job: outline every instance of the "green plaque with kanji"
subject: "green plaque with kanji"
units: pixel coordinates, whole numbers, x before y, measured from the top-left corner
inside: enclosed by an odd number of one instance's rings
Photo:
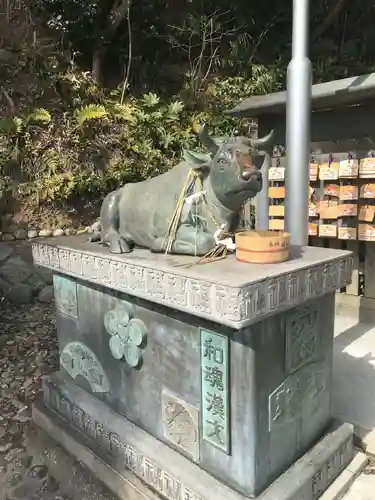
[[[229,454],[230,450],[229,415],[228,390],[228,337],[205,330],[201,330],[201,363],[202,403],[202,436],[205,441]]]

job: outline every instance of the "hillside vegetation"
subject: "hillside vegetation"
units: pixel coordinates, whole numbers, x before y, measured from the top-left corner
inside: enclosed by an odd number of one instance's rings
[[[200,123],[207,122],[215,135],[250,131],[252,124],[226,118],[221,113],[247,96],[280,90],[285,85],[285,71],[290,55],[292,1],[266,0],[249,5],[245,0],[236,0],[229,5],[225,1],[156,0],[1,0],[0,17],[0,71],[1,93],[0,148],[0,210],[2,214],[10,212],[15,219],[40,226],[47,226],[57,219],[89,218],[95,213],[105,194],[125,182],[140,180],[164,171],[180,160],[182,148],[197,147],[196,130]],[[374,7],[371,1],[362,0],[360,9],[348,0],[313,1],[311,47],[315,82],[344,77],[372,71],[375,63],[375,36],[372,26]]]

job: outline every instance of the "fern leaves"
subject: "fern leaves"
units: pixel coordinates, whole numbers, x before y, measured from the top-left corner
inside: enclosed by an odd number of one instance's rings
[[[15,118],[5,119],[1,119],[0,122],[0,134],[7,136],[15,135],[21,133],[23,125],[23,120],[17,117],[13,117]]]
[[[51,175],[55,175],[58,171],[59,166],[61,162],[61,158],[59,154],[55,149],[51,148],[51,149],[46,150],[42,156],[41,160],[43,172],[44,170],[50,178]]]
[[[50,115],[49,111],[43,108],[37,108],[30,112],[25,118],[25,124],[29,124],[33,123],[40,124],[49,124],[52,120],[51,113]]]
[[[108,112],[104,106],[96,104],[91,104],[84,106],[79,109],[75,111],[75,117],[78,123],[81,128],[85,125],[86,122],[103,118],[108,116]]]
[[[47,125],[51,123],[52,117],[48,110],[41,108],[36,108],[26,115],[22,117],[18,116],[12,118],[0,119],[0,134],[8,136],[17,135],[21,134],[25,130],[28,125]]]
[[[134,107],[130,105],[122,104],[114,102],[107,105],[107,109],[110,115],[114,118],[120,121],[126,121],[131,123],[135,123],[136,119],[134,115]]]

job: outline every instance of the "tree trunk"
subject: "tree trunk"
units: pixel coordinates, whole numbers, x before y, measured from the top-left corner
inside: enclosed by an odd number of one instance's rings
[[[95,81],[99,84],[101,83],[102,77],[102,73],[104,58],[107,50],[104,46],[95,50],[94,51],[92,59],[92,76]]]
[[[112,40],[117,30],[121,24],[129,10],[131,0],[115,0],[110,13],[109,14],[107,25],[103,33],[104,37],[103,38],[108,42]],[[101,83],[103,66],[104,59],[108,48],[102,46],[94,50],[92,61],[92,76],[97,83]]]

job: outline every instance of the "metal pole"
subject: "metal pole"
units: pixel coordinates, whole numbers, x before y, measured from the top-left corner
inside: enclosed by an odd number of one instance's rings
[[[271,159],[270,153],[266,153],[261,171],[262,172],[263,188],[258,194],[256,198],[256,230],[263,230],[267,231],[269,228],[269,198],[268,194],[269,176],[269,170]]]
[[[308,57],[309,27],[309,0],[293,0],[293,25],[292,58],[289,64],[287,74],[286,138],[286,157],[287,161],[286,182],[286,229],[291,235],[291,245],[296,246],[303,246],[308,244],[308,207],[309,199],[308,190],[309,178],[310,144],[311,99],[312,77],[311,63]]]

